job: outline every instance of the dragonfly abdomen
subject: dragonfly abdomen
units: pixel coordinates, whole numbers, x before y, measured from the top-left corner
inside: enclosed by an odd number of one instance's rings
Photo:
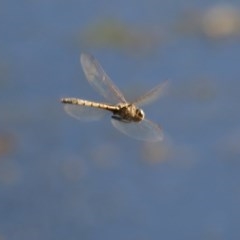
[[[117,106],[107,105],[109,104],[95,102],[81,99],[77,98],[64,98],[60,100],[62,101],[61,102],[65,104],[71,104],[83,106],[90,107],[98,108],[106,110],[113,112],[114,112],[120,108]]]

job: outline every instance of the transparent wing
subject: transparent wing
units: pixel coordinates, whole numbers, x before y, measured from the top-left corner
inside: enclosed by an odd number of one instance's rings
[[[114,127],[118,129],[121,132],[131,137],[139,140],[143,140],[148,141],[155,142],[159,141],[163,139],[163,133],[160,127],[156,124],[150,121],[145,119],[140,122],[136,123],[134,122],[128,123],[112,118],[111,120]]]
[[[81,54],[81,55],[80,59],[83,70],[87,79],[92,86],[103,96],[109,101],[112,103],[126,103],[126,101],[123,95],[120,91],[114,84],[104,71],[96,59],[92,56],[88,54]]]
[[[80,120],[85,121],[92,121],[101,119],[104,116],[108,114],[109,114],[108,111],[102,109],[90,107],[80,105],[70,104],[64,104],[64,110],[71,116]]]
[[[145,94],[134,101],[133,104],[134,104],[140,107],[151,103],[155,101],[159,96],[165,92],[167,87],[169,84],[169,82],[168,81],[164,81],[166,82],[160,84]]]

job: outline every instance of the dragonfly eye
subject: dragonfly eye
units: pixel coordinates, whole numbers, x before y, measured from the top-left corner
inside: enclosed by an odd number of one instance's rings
[[[144,113],[142,109],[137,109],[136,114],[137,112],[137,114],[140,119],[144,119],[145,114]]]

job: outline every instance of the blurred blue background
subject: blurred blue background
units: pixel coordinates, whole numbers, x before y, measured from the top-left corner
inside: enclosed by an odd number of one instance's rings
[[[240,117],[239,105],[240,47],[239,41],[240,25],[240,1],[186,1],[98,1],[14,0],[0,2],[0,155],[0,240],[31,239],[127,239],[131,240],[150,239],[240,239],[239,223],[240,219]],[[103,100],[86,81],[79,63],[80,52],[90,52],[96,57],[116,84],[131,99],[169,78],[170,86],[164,97],[144,109],[149,119],[162,125],[165,135],[165,141],[157,143],[142,142],[131,139],[114,129],[107,118],[97,122],[84,123],[71,118],[65,113],[59,100],[63,97],[77,97],[92,100]]]

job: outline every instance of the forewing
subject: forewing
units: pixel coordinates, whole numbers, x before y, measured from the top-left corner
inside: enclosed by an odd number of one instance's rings
[[[126,101],[123,95],[120,91],[114,84],[104,71],[101,66],[95,58],[89,54],[81,54],[81,55],[80,59],[83,70],[87,79],[92,86],[103,96],[109,101],[116,104],[119,103],[126,103]]]
[[[71,116],[80,120],[85,121],[91,121],[98,120],[104,116],[105,115],[109,114],[107,111],[102,109],[85,106],[72,104],[64,104],[64,110]]]
[[[169,83],[168,81],[165,81],[154,88],[145,94],[134,101],[133,104],[138,105],[136,106],[141,107],[143,106],[151,103],[155,101],[161,95],[166,92],[166,88],[168,87]]]
[[[120,120],[118,120],[114,118],[111,119],[111,120],[114,127],[118,129],[121,132],[133,138],[140,140],[150,141],[153,142],[161,141],[163,138],[163,133],[160,127],[156,124],[146,119],[143,120],[139,122],[133,122],[127,123]]]

